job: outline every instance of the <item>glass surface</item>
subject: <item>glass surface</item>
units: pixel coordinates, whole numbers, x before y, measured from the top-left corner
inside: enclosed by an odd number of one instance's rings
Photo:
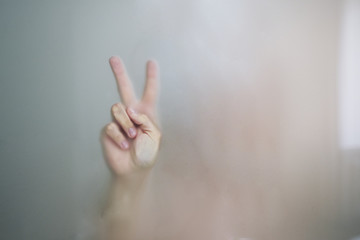
[[[104,161],[99,140],[100,129],[110,121],[110,108],[119,98],[108,60],[113,54],[122,57],[138,94],[142,93],[146,59],[156,58],[161,68],[161,92],[159,107],[163,137],[159,160],[152,172],[151,191],[146,196],[138,231],[149,239],[310,239],[351,239],[360,234],[360,107],[360,46],[360,2],[355,0],[269,1],[232,0],[218,1],[193,0],[177,1],[155,0],[115,1],[1,1],[0,6],[0,160],[1,166],[0,239],[95,239],[98,217],[109,183],[110,174]]]

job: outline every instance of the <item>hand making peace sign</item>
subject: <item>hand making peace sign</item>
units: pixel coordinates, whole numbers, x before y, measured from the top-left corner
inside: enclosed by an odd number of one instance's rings
[[[128,176],[140,171],[147,169],[154,165],[156,156],[158,151],[161,137],[161,133],[155,122],[156,120],[156,105],[158,86],[158,67],[155,61],[148,61],[146,68],[146,82],[144,92],[141,100],[137,99],[133,90],[131,82],[126,72],[125,66],[118,57],[111,57],[109,60],[112,70],[117,81],[118,89],[123,103],[117,103],[112,106],[111,111],[113,117],[113,121],[105,126],[102,136],[102,140],[105,156],[109,166],[116,176]]]

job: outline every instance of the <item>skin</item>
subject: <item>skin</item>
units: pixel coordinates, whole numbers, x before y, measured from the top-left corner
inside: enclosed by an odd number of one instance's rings
[[[111,113],[114,120],[107,124],[102,131],[101,140],[106,161],[113,175],[107,203],[102,218],[102,239],[131,239],[133,235],[133,228],[135,224],[141,198],[142,198],[150,172],[156,161],[156,157],[158,152],[161,138],[161,132],[157,124],[156,109],[156,104],[158,89],[158,67],[156,62],[151,60],[147,62],[146,69],[146,83],[142,98],[140,100],[136,98],[131,82],[126,72],[125,67],[120,58],[112,56],[109,60],[110,65],[116,79],[119,93],[122,101],[114,104],[111,108]]]

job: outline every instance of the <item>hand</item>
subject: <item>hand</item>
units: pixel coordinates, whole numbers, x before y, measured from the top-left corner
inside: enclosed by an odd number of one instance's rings
[[[158,69],[157,64],[153,61],[148,61],[146,69],[146,82],[144,91],[141,101],[137,100],[125,68],[121,60],[117,57],[111,57],[109,60],[112,70],[117,81],[118,89],[123,103],[117,103],[112,106],[111,111],[113,117],[113,121],[105,126],[102,136],[102,140],[105,157],[110,168],[116,176],[126,177],[150,168],[154,165],[161,137],[161,133],[156,123],[156,103],[158,86]]]

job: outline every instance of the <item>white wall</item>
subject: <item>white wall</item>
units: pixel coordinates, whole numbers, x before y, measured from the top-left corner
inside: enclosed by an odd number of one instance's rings
[[[340,51],[338,93],[339,91],[339,139],[341,150],[341,158],[342,174],[341,181],[342,191],[341,206],[344,225],[351,229],[358,229],[360,219],[360,189],[359,185],[360,177],[360,97],[359,93],[360,87],[360,27],[360,1],[353,0],[349,0],[344,3],[342,22],[342,29]],[[360,234],[358,230],[354,233]]]
[[[344,149],[353,149],[360,148],[360,96],[359,92],[360,86],[360,49],[359,45],[360,39],[360,32],[359,28],[360,22],[360,1],[352,0],[348,0],[344,5],[344,13],[342,19],[342,28],[339,71],[340,72],[339,81],[340,113],[340,133],[341,147]]]

